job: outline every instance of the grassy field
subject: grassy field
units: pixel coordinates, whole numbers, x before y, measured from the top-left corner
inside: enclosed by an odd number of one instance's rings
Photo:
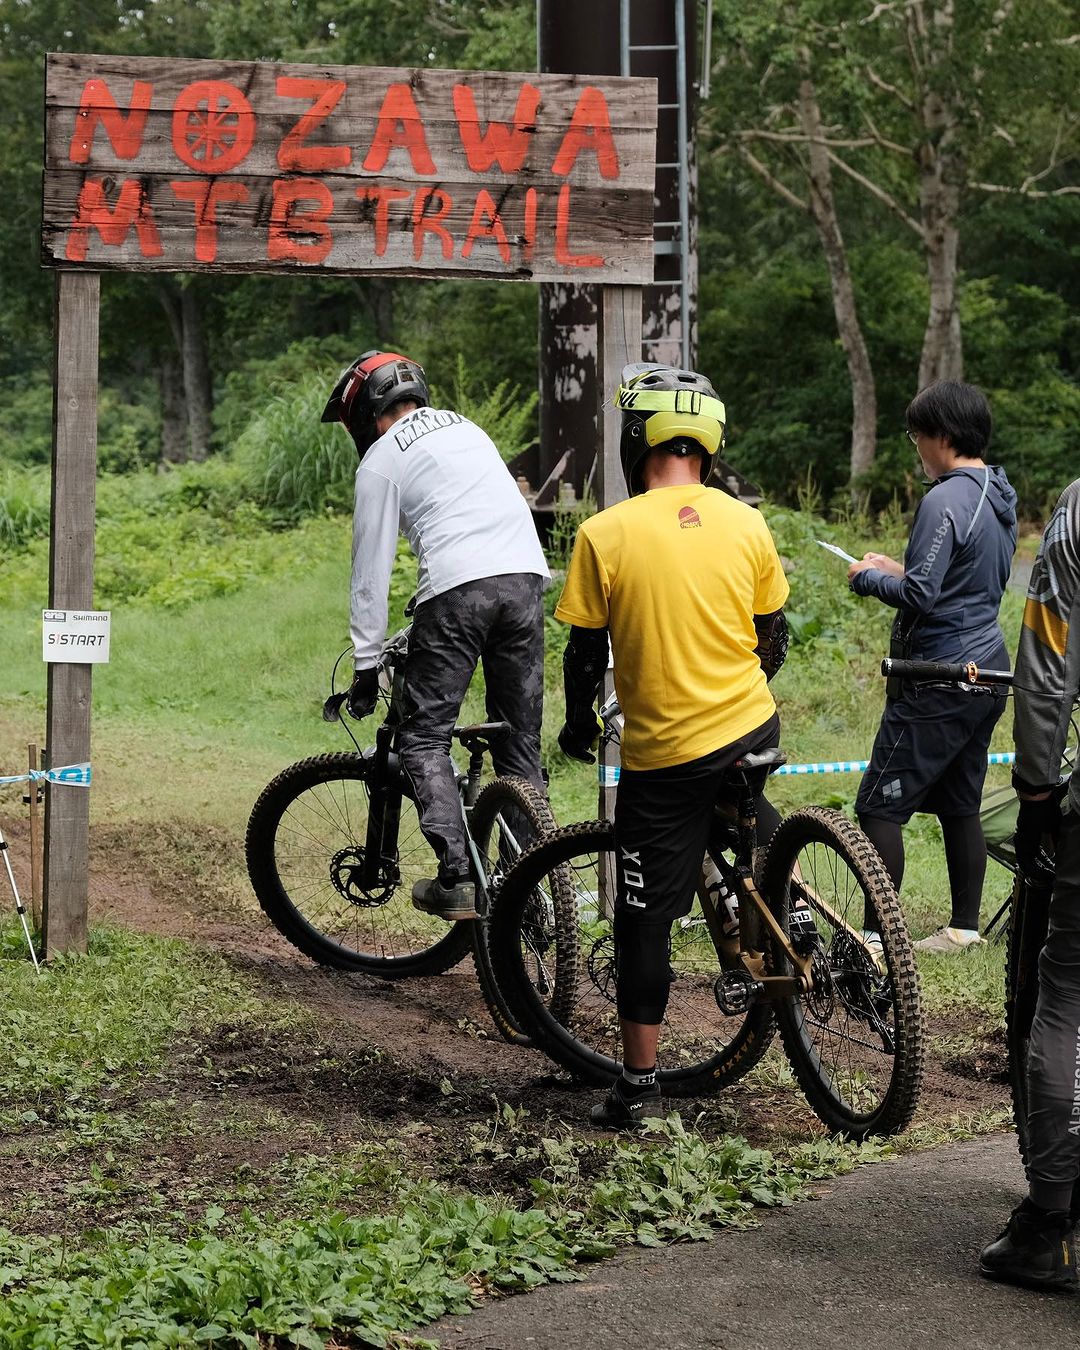
[[[123,508],[99,538],[99,605],[113,609],[113,662],[94,673],[94,836],[118,856],[98,858],[97,894],[108,891],[116,864],[117,915],[135,875],[166,916],[174,897],[206,923],[205,943],[98,926],[84,958],[34,977],[8,914],[0,927],[0,1344],[323,1345],[331,1333],[399,1345],[400,1335],[487,1292],[573,1277],[579,1265],[625,1243],[701,1238],[717,1225],[753,1222],[754,1205],[787,1203],[815,1180],[896,1150],[1001,1125],[1002,1094],[980,1091],[926,1115],[905,1143],[854,1148],[823,1139],[777,1052],[687,1126],[668,1123],[654,1140],[612,1143],[572,1125],[583,1108],[563,1091],[519,1095],[471,1008],[450,1012],[437,1050],[476,1056],[476,1068],[424,1048],[425,1021],[416,1021],[418,1058],[384,1043],[366,1022],[381,998],[406,1028],[441,994],[376,989],[352,976],[324,984],[275,954],[244,956],[245,924],[258,947],[240,840],[249,810],[262,785],[289,761],[349,743],[319,716],[332,665],[347,640],[348,523],[339,516],[272,531],[230,514],[172,511],[158,538]],[[888,614],[847,592],[842,566],[812,543],[833,537],[854,553],[903,541],[899,520],[829,526],[796,511],[768,511],[793,586],[790,612],[796,642],[775,686],[791,760],[862,758],[868,753],[883,698],[876,667],[887,641]],[[0,773],[23,765],[26,742],[44,740],[44,679],[38,613],[45,602],[45,552],[40,540],[0,555],[5,678],[0,688]],[[920,963],[937,1054],[974,1063],[1000,1032],[1002,948]],[[549,621],[545,752],[558,819],[593,817],[596,772],[562,759],[553,743],[560,721],[562,628]],[[944,922],[949,901],[937,824],[921,818],[909,829],[904,901],[916,937]],[[773,780],[782,810],[813,801],[851,810],[858,776]],[[410,564],[403,553],[392,593],[393,625],[411,590]],[[1008,891],[1007,874],[991,865],[985,915]],[[21,816],[20,789],[0,789],[0,822]],[[1021,597],[1009,595],[1003,612],[1011,643]],[[484,694],[474,685],[464,716],[480,716]],[[230,943],[215,943],[213,925],[225,915]]]

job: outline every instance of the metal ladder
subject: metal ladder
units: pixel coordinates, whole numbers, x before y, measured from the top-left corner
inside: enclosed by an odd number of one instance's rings
[[[688,285],[690,237],[688,165],[689,154],[687,37],[685,8],[681,0],[675,0],[675,43],[669,44],[633,45],[630,40],[630,15],[632,0],[620,0],[620,74],[626,77],[634,73],[633,60],[635,54],[645,52],[675,53],[677,102],[658,104],[658,110],[675,110],[677,114],[677,162],[657,162],[657,169],[672,169],[677,173],[678,215],[677,220],[656,220],[653,230],[673,230],[673,237],[666,239],[654,239],[654,254],[673,254],[678,256],[678,281],[664,283],[678,286],[680,306],[681,334],[680,349],[682,366],[690,366],[690,314]],[[641,0],[648,5],[655,0]]]

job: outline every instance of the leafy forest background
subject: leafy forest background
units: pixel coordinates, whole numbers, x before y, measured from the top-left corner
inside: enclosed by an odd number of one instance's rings
[[[994,453],[1019,489],[1024,515],[1036,520],[1080,465],[1080,103],[1080,14],[1071,0],[716,0],[709,91],[699,107],[699,366],[711,375],[729,408],[729,459],[778,502],[817,501],[832,509],[910,507],[918,494],[914,458],[902,433],[903,407],[922,382],[939,375],[973,379],[991,395],[996,421]],[[530,286],[373,279],[104,275],[102,291],[99,457],[103,475],[124,475],[123,507],[144,509],[160,489],[133,485],[165,465],[207,461],[204,473],[169,475],[191,503],[245,509],[281,524],[348,505],[353,462],[346,440],[316,420],[329,379],[364,346],[397,344],[424,361],[439,396],[484,421],[509,457],[536,436],[536,291]],[[51,418],[52,276],[38,267],[44,52],[51,50],[392,65],[535,69],[536,6],[516,0],[147,0],[0,0],[0,524],[0,543],[19,548],[46,532]]]

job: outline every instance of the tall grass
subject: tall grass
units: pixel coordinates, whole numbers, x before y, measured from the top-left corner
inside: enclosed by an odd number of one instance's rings
[[[534,391],[524,396],[519,386],[505,379],[491,390],[477,390],[470,379],[464,354],[458,353],[452,398],[446,401],[437,389],[433,393],[433,402],[450,407],[483,429],[499,449],[504,460],[509,462],[526,449],[532,439],[531,430],[539,395]]]
[[[340,512],[350,510],[356,462],[353,444],[338,424],[324,424],[320,420],[333,379],[312,371],[270,399],[262,412],[249,422],[236,443],[235,457],[254,499],[282,519],[292,520],[329,511]]]
[[[0,468],[0,547],[8,549],[20,548],[33,538],[45,536],[48,532],[50,513],[50,486],[47,471],[35,468]]]

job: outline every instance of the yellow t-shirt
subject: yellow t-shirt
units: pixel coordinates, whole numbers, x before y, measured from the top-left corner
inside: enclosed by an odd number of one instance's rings
[[[684,763],[717,750],[767,722],[776,707],[754,649],[758,640],[752,618],[781,609],[790,591],[768,527],[760,513],[715,487],[681,485],[654,489],[598,513],[580,526],[556,617],[569,624],[592,628],[608,627],[612,645],[615,687],[625,718],[621,750],[622,764],[634,770],[662,768]]]

